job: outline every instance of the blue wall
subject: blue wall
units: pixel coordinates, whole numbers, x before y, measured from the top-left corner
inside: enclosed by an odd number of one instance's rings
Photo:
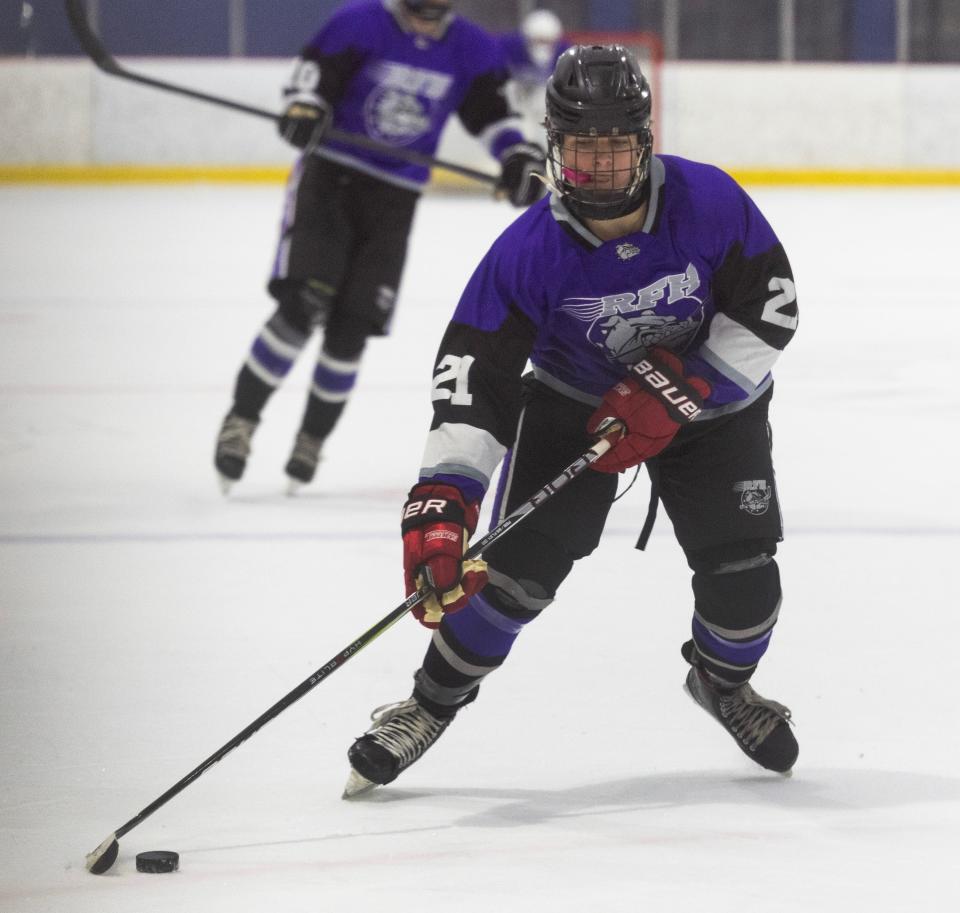
[[[229,0],[99,0],[99,30],[109,51],[119,56],[225,56],[229,54]],[[771,0],[681,0],[681,56],[691,58],[776,58],[778,53],[777,4]],[[342,0],[245,0],[246,55],[265,57],[293,57]],[[70,30],[62,0],[0,0],[0,55],[77,55],[81,52]],[[844,56],[851,60],[894,60],[896,48],[896,0],[837,0],[842,6]],[[663,15],[662,0],[582,0],[587,28],[604,31],[642,28],[656,31]],[[927,10],[926,30],[935,36],[944,30],[928,8],[914,3],[914,17]],[[738,41],[719,40],[732,29]],[[948,59],[937,56],[919,55],[918,59]],[[32,16],[23,16],[24,8],[32,9]]]
[[[226,56],[229,52],[229,15],[226,0],[128,0],[108,2],[100,1],[99,33],[106,47],[119,56],[159,55],[174,56]]]
[[[874,61],[892,61],[896,59],[896,0],[853,0],[851,11],[851,41],[850,56],[851,60]]]
[[[295,57],[309,39],[339,4],[338,0],[246,0],[246,52],[248,56]],[[283,15],[278,15],[278,7],[282,4]]]
[[[229,0],[99,0],[99,33],[108,49],[117,56],[226,56],[229,52]],[[246,52],[250,56],[294,57],[341,0],[245,0]],[[79,54],[80,49],[70,30],[62,0],[31,0],[33,15],[27,21],[23,19],[24,0],[0,0],[0,54],[20,55],[32,53],[47,55]]]

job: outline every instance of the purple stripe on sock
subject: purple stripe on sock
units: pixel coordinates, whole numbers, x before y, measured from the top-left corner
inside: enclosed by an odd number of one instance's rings
[[[698,647],[707,655],[737,666],[747,666],[756,664],[767,650],[772,632],[770,629],[759,637],[744,642],[734,642],[720,637],[713,633],[696,618],[694,618],[692,627],[694,638]]]
[[[470,651],[479,656],[497,658],[506,656],[522,628],[521,624],[500,614],[479,595],[475,595],[462,610],[444,616],[442,624],[453,633],[457,641]]]
[[[276,354],[259,335],[252,346],[252,354],[255,360],[271,374],[277,377],[284,377],[289,371],[293,363],[292,359]]]
[[[313,371],[313,382],[321,390],[332,393],[347,393],[354,387],[358,372],[354,371],[347,373],[338,372],[318,363]]]

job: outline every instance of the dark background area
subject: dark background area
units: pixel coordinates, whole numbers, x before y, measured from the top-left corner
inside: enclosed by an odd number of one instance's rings
[[[777,60],[784,56],[784,13],[793,10],[788,22],[793,59],[808,61],[888,61],[897,60],[898,0],[549,0],[538,5],[556,12],[569,31],[647,30],[663,37],[669,56],[695,60]],[[87,0],[91,18],[108,47],[115,55],[293,57],[341,0]],[[77,55],[81,52],[71,34],[61,0],[0,0],[0,56],[50,56]],[[905,28],[905,59],[915,62],[960,62],[960,0],[908,0]],[[493,31],[511,31],[535,4],[529,0],[456,0],[456,10]]]

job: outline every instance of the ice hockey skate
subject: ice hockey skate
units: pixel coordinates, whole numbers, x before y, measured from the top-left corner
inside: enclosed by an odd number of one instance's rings
[[[404,701],[379,707],[370,715],[375,724],[349,748],[348,755],[352,770],[343,793],[343,799],[350,799],[393,781],[402,772],[422,756],[434,743],[449,725],[453,718],[439,719],[421,707],[413,697]]]
[[[789,776],[798,756],[798,744],[791,730],[791,711],[783,705],[759,696],[747,682],[735,687],[723,687],[707,672],[700,668],[696,648],[691,640],[682,646],[682,654],[692,667],[687,676],[684,688],[694,701],[706,710],[728,731],[745,754],[764,768]]]
[[[251,449],[251,441],[258,422],[238,415],[231,411],[225,417],[217,438],[214,463],[219,474],[222,493],[228,494],[232,485],[242,477]]]
[[[291,455],[285,467],[285,471],[289,479],[287,491],[288,495],[295,495],[298,490],[312,481],[321,458],[320,451],[324,440],[301,430],[297,435]]]

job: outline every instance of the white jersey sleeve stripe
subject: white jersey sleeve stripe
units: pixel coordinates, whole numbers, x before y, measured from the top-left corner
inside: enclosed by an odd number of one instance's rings
[[[738,322],[721,313],[717,313],[711,322],[709,336],[701,349],[702,356],[716,369],[749,392],[756,388],[768,374],[780,353]]]
[[[457,474],[473,479],[488,488],[494,472],[505,455],[506,449],[487,431],[467,424],[457,423],[444,423],[429,432],[422,461],[421,476],[428,477],[440,474]]]

